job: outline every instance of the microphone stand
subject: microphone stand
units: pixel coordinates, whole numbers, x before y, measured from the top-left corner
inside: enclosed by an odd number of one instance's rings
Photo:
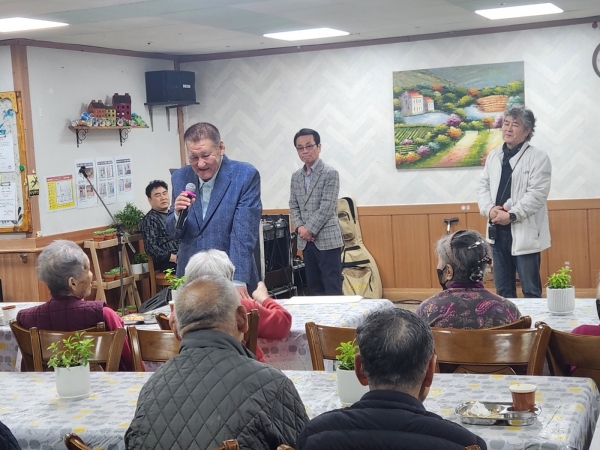
[[[123,245],[123,238],[129,246],[133,253],[135,253],[135,249],[129,241],[124,235],[124,231],[121,223],[117,221],[106,205],[102,198],[98,193],[94,186],[89,179],[85,166],[79,168],[79,173],[85,178],[95,194],[102,204],[104,208],[112,220],[116,225],[117,230],[116,232],[118,243],[118,253],[120,289],[120,299],[119,303],[121,311],[121,317],[125,316],[124,295],[123,268],[123,259],[122,255]],[[98,284],[103,280],[97,280]]]

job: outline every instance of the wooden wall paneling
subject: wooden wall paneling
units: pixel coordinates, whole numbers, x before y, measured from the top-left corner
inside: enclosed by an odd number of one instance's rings
[[[430,239],[428,248],[421,248],[422,253],[426,251],[431,255],[431,261],[429,271],[431,282],[431,287],[435,287],[439,286],[439,281],[437,275],[437,267],[438,261],[435,255],[435,245],[442,236],[446,234],[447,226],[443,219],[456,217],[460,220],[457,222],[452,223],[450,233],[453,233],[461,229],[467,228],[467,222],[466,213],[455,213],[451,214],[443,213],[439,214],[428,214],[428,224]]]
[[[475,230],[479,232],[485,239],[486,233],[487,223],[487,219],[477,212],[467,212],[466,215],[466,229]]]
[[[588,252],[590,259],[590,287],[594,287],[597,286],[600,270],[600,209],[589,209],[587,212],[589,240]]]
[[[547,269],[551,274],[562,267],[568,262],[572,270],[572,282],[575,286],[586,287],[590,287],[590,262],[588,252],[589,247],[588,234],[588,225],[587,210],[572,210],[568,211],[549,211],[550,232],[552,240],[550,249],[548,249],[548,264]],[[543,277],[542,281],[545,285],[546,280]]]
[[[38,287],[38,282],[35,268],[37,259],[35,254],[29,253],[25,253],[26,263],[17,253],[0,254],[0,277],[2,281],[3,298],[5,302],[25,302],[38,301],[39,296]]]
[[[432,288],[430,275],[431,265],[431,251],[422,251],[426,249],[431,249],[429,235],[428,217],[425,213],[420,215],[392,215],[392,227],[395,283],[395,287],[400,288],[412,287],[417,288]]]
[[[363,241],[367,249],[373,256],[376,262],[382,281],[384,287],[393,287],[395,275],[394,270],[394,253],[392,229],[392,216],[387,216],[370,216],[360,217],[359,220]]]

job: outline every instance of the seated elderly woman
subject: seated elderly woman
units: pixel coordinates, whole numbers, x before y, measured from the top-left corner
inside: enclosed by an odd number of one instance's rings
[[[571,334],[583,335],[596,336],[600,336],[600,324],[584,324],[579,326],[572,330]],[[596,300],[596,306],[598,318],[600,318],[600,274],[599,274],[597,291]]]
[[[460,230],[452,234],[443,236],[436,244],[436,253],[438,257],[437,277],[444,291],[426,300],[417,308],[416,313],[432,327],[475,329],[495,327],[513,322],[522,316],[514,303],[487,290],[482,283],[485,270],[491,262],[489,246],[479,232],[472,230]]]
[[[242,304],[248,312],[254,309],[259,309],[258,338],[277,340],[286,338],[290,332],[292,321],[291,314],[270,297],[264,283],[259,282],[257,289],[252,293],[253,300],[247,299],[241,299]],[[195,254],[189,261],[185,270],[186,282],[190,282],[204,275],[222,276],[232,281],[236,269],[226,253],[219,250],[213,249]],[[264,355],[260,348],[257,348],[257,359],[264,363]],[[170,318],[171,327],[175,329],[174,318]]]
[[[28,329],[34,327],[45,330],[68,331],[75,331],[93,327],[99,322],[104,322],[106,330],[111,331],[124,326],[121,318],[103,302],[97,301],[87,301],[83,299],[91,293],[92,277],[89,259],[80,247],[72,241],[64,240],[55,240],[40,253],[37,265],[37,277],[48,286],[51,294],[51,299],[41,305],[19,311],[17,321],[21,326]],[[121,360],[121,370],[133,371],[133,363],[129,345],[126,339],[123,349]]]

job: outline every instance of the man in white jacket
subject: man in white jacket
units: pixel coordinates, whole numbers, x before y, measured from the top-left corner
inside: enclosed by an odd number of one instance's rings
[[[488,241],[492,244],[493,256],[494,280],[498,295],[508,298],[516,298],[516,273],[518,272],[524,297],[540,298],[542,294],[542,285],[540,277],[540,252],[550,247],[550,237],[547,206],[547,200],[551,183],[551,163],[547,154],[529,144],[535,128],[535,118],[531,110],[518,106],[505,111],[502,132],[504,145],[491,151],[487,158],[478,189],[478,203],[481,214],[488,218]]]

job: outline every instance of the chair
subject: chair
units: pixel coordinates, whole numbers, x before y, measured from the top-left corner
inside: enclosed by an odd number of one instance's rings
[[[92,450],[91,447],[87,446],[83,441],[77,434],[73,433],[68,433],[64,438],[64,442],[68,450]]]
[[[514,322],[507,324],[489,328],[487,329],[497,330],[520,329],[527,329],[531,328],[532,320],[531,316],[522,316],[521,318]]]
[[[352,328],[334,327],[318,325],[313,322],[306,322],[305,327],[313,369],[314,370],[325,371],[324,360],[336,360],[337,349],[342,342],[354,341],[356,337],[356,329]]]
[[[592,378],[600,387],[600,354],[597,352],[600,347],[600,336],[579,335],[567,333],[551,329],[547,352],[546,354],[550,371],[553,376],[570,376]]]
[[[282,444],[277,447],[277,450],[294,450],[294,448],[290,446],[283,444]]]
[[[152,257],[148,254],[148,265],[149,271],[150,287],[151,291],[150,294],[152,298],[157,292],[157,286],[161,286],[161,288],[166,286],[170,286],[171,283],[165,279],[165,273],[155,270],[155,268]]]
[[[127,331],[130,342],[133,362],[135,372],[144,372],[143,361],[158,362],[165,362],[179,353],[179,344],[172,331],[138,329],[133,326],[128,326]]]
[[[246,347],[249,350],[254,354],[256,354],[257,347],[258,331],[259,317],[259,313],[258,309],[252,309],[248,314],[248,331],[244,335],[244,339]]]
[[[463,450],[481,450],[479,446],[477,445],[473,445],[471,446],[465,447],[465,449]]]
[[[547,325],[543,324],[534,329],[520,330],[493,330],[489,329],[473,330],[432,328],[439,368],[444,372],[480,374],[512,374],[542,375],[546,351],[551,330]],[[449,369],[441,367],[446,364],[456,366]]]
[[[155,317],[158,325],[161,330],[170,331],[171,327],[169,322],[169,318],[166,314],[162,313],[158,313]]]
[[[213,450],[239,450],[239,445],[237,441],[238,440],[232,439],[234,440],[229,440],[223,441],[223,445]]]
[[[126,335],[126,331],[122,327],[114,331],[94,332],[87,331],[83,333],[83,337],[88,338],[93,338],[93,345],[90,350],[94,354],[90,360],[90,366],[99,366],[103,371],[112,372],[117,372],[119,368],[120,359]],[[47,369],[47,362],[52,356],[52,351],[47,349],[53,342],[59,342],[76,333],[72,331],[57,331],[39,330],[35,327],[30,329],[31,337],[31,343],[33,351],[33,359],[34,371],[41,372]]]
[[[35,371],[33,359],[33,350],[30,330],[22,327],[18,324],[16,320],[12,320],[9,324],[12,332],[16,339],[22,355],[22,359],[24,366],[24,371],[29,372]],[[89,328],[81,331],[105,331],[105,322],[98,322],[96,327]]]

